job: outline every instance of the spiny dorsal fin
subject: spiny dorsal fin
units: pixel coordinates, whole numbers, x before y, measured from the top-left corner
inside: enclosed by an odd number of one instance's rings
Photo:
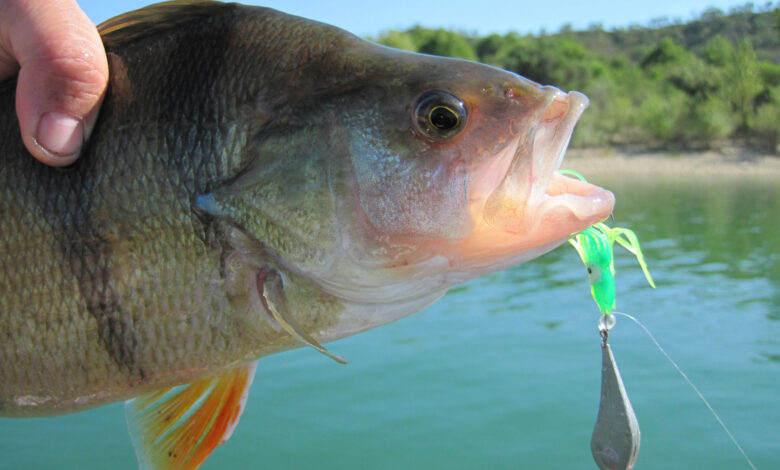
[[[100,24],[97,28],[107,48],[120,44],[150,36],[165,31],[178,28],[182,26],[217,14],[224,13],[240,8],[240,5],[206,0],[175,0],[155,4],[114,17]]]
[[[256,361],[227,371],[222,374],[185,385],[170,388],[140,396],[126,402],[126,418],[139,463],[139,468],[145,470],[194,470],[205,460],[215,447],[228,440],[236,426],[245,405],[257,365]]]

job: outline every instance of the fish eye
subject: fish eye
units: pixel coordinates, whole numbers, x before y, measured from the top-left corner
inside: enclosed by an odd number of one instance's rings
[[[601,279],[601,269],[598,265],[587,264],[588,274],[589,280],[591,284],[597,284]]]
[[[435,140],[444,140],[455,137],[465,125],[467,118],[467,113],[464,103],[458,98],[452,94],[441,90],[434,90],[423,94],[417,101],[415,108],[415,125],[424,135]]]

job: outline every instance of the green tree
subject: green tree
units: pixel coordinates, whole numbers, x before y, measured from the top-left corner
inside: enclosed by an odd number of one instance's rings
[[[569,36],[546,36],[539,38],[518,38],[510,43],[510,47],[503,47],[496,57],[498,65],[525,76],[542,84],[553,84],[559,87],[569,89],[582,89],[604,68],[597,65],[600,59],[596,57],[574,38]]]
[[[770,148],[780,154],[780,83],[768,89],[768,98],[766,102],[759,106],[757,110],[755,128],[759,136],[764,139]]]
[[[749,133],[755,113],[754,108],[754,100],[763,89],[759,74],[759,65],[754,51],[749,42],[743,40],[733,51],[730,61],[726,65],[723,76],[724,81],[722,90],[739,117],[739,124],[738,131],[745,135]]]
[[[417,50],[417,45],[415,44],[413,39],[408,33],[391,30],[381,35],[375,42],[391,47],[404,50],[416,52]]]
[[[475,49],[479,60],[486,63],[493,63],[498,53],[505,46],[508,41],[506,38],[494,33],[482,38],[477,41]]]
[[[419,43],[418,51],[422,53],[473,60],[477,60],[477,55],[473,47],[460,34],[442,29],[438,29],[430,32],[426,38]]]
[[[652,49],[646,55],[640,62],[640,66],[645,69],[649,69],[653,67],[660,66],[674,65],[684,63],[689,60],[690,54],[683,47],[678,44],[671,38],[665,37]]]
[[[733,57],[733,47],[730,41],[721,35],[717,35],[707,42],[702,52],[702,56],[706,62],[712,65],[720,67],[726,66]]]
[[[775,21],[777,28],[778,37],[780,37],[780,7],[773,9],[773,13],[775,17],[776,21]]]

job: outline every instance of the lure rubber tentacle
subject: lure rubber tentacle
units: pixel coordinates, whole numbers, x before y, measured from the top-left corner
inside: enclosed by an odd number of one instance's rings
[[[599,222],[572,236],[569,241],[576,250],[588,270],[588,272],[592,295],[600,310],[604,314],[609,314],[616,306],[614,278],[615,271],[613,252],[615,241],[635,256],[650,286],[655,288],[655,284],[650,274],[636,234],[632,230],[621,227],[610,227],[603,222]],[[584,182],[588,181],[579,173],[572,170],[559,170],[560,174],[573,176]]]

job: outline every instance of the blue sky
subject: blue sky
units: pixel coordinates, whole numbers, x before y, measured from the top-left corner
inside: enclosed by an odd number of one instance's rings
[[[418,24],[430,27],[442,27],[483,34],[494,32],[503,33],[513,30],[523,33],[537,33],[543,28],[549,32],[555,32],[564,24],[569,23],[576,29],[583,29],[594,23],[601,23],[606,27],[627,26],[633,23],[647,24],[650,19],[666,16],[686,21],[711,6],[727,11],[734,6],[743,5],[746,1],[698,0],[660,0],[636,2],[628,0],[560,0],[554,1],[538,0],[532,1],[486,0],[361,0],[333,0],[329,1],[295,0],[246,0],[241,3],[262,5],[338,26],[361,36],[374,35],[389,29],[403,29]],[[79,3],[91,19],[97,23],[123,12],[138,8],[154,2],[153,0],[80,0]],[[764,5],[763,0],[755,4]]]

